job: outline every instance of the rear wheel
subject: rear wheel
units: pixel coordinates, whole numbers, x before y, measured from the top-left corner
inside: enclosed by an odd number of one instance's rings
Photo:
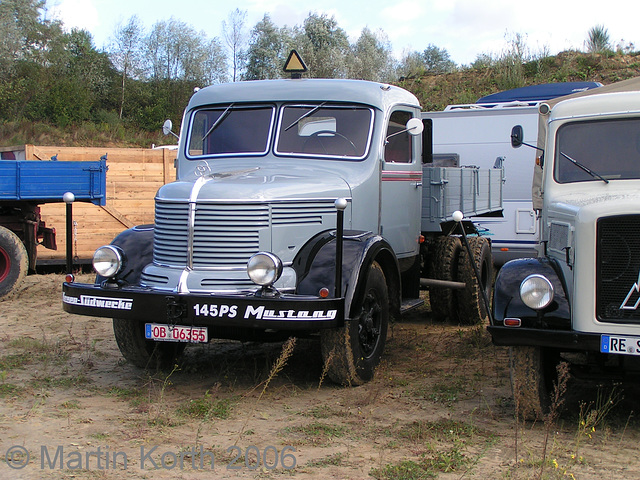
[[[27,273],[28,267],[28,255],[23,243],[14,233],[4,227],[0,227],[0,298],[9,295],[18,284],[23,280]]]
[[[331,380],[338,384],[355,386],[363,384],[372,379],[376,368],[380,361],[386,341],[389,316],[389,298],[385,275],[378,263],[374,262],[369,269],[366,281],[365,292],[357,315],[342,327],[321,332],[321,348],[323,360],[327,369],[327,374]]]
[[[460,256],[458,270],[458,281],[465,283],[467,288],[456,291],[456,302],[461,323],[474,325],[485,322],[488,318],[488,312],[484,302],[482,291],[484,290],[487,299],[491,299],[491,293],[493,273],[490,242],[484,237],[469,237],[468,240],[472,256],[470,260],[467,250],[463,246]],[[478,282],[471,260],[476,264],[480,274],[480,282]]]
[[[458,274],[460,252],[463,248],[459,237],[453,236],[440,236],[435,240],[431,270],[434,277],[439,280],[452,281],[456,281]],[[429,297],[433,318],[440,321],[450,321],[457,322],[457,314],[455,296],[453,290],[449,288],[435,287],[429,287]]]
[[[122,354],[127,361],[140,368],[154,370],[161,370],[170,369],[175,363],[186,347],[186,343],[172,342],[158,342],[147,340],[144,334],[144,323],[139,321],[113,318],[113,328],[117,344]]]

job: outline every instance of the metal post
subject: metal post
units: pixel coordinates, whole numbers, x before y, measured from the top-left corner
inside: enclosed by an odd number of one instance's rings
[[[464,245],[468,253],[469,260],[473,266],[475,275],[482,294],[482,298],[489,318],[490,324],[493,325],[493,318],[489,300],[487,296],[486,291],[482,283],[481,276],[477,265],[476,264],[469,244],[467,238],[462,222],[463,216],[462,212],[458,211],[453,213],[453,220],[459,224]]]
[[[346,208],[348,201],[344,198],[340,198],[335,201],[335,206],[337,210],[336,241],[336,260],[335,283],[335,288],[334,297],[339,299],[342,295],[342,265],[343,253],[344,211]]]
[[[63,199],[66,204],[66,274],[73,274],[73,220],[72,205],[75,200],[75,195],[71,192],[67,192],[63,195]]]

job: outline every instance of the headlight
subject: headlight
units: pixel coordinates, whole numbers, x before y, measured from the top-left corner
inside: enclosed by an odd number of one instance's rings
[[[281,276],[283,268],[282,261],[274,254],[266,252],[258,252],[251,257],[247,264],[247,272],[251,280],[255,283],[262,286],[269,286],[274,284]]]
[[[121,250],[117,247],[110,245],[99,247],[95,252],[93,258],[93,267],[98,274],[104,277],[110,278],[117,274],[121,269],[123,265],[123,255]]]
[[[542,275],[538,274],[533,274],[524,279],[520,286],[520,295],[523,302],[529,307],[535,310],[539,310],[548,306],[553,299],[554,295],[553,287],[550,281]]]

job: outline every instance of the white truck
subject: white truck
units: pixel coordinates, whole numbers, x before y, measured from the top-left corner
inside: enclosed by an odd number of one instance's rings
[[[474,104],[449,105],[443,111],[423,112],[422,117],[425,121],[425,137],[430,137],[431,141],[427,143],[433,150],[427,153],[433,164],[449,166],[476,166],[481,168],[504,167],[503,210],[501,215],[492,214],[470,218],[482,234],[491,238],[493,258],[496,265],[500,266],[510,259],[535,256],[538,239],[538,223],[532,204],[531,185],[536,153],[527,149],[512,150],[509,138],[513,126],[522,125],[526,143],[536,143],[538,128],[538,104],[543,101],[599,87],[601,83],[584,81],[546,84],[523,87],[482,97]]]
[[[540,104],[541,141],[536,145],[540,183],[534,186],[541,196],[540,227],[539,258],[513,260],[503,266],[496,279],[493,308],[493,323],[489,328],[495,344],[510,346],[513,387],[517,412],[526,419],[534,419],[544,413],[549,404],[549,394],[556,376],[555,366],[562,360],[570,363],[572,373],[604,373],[615,376],[638,371],[640,348],[640,101],[639,82],[635,80],[622,86],[602,87],[591,95]],[[516,147],[523,143],[522,129],[515,127],[511,139]]]
[[[95,252],[94,265],[98,273],[96,284],[64,283],[62,304],[67,312],[113,318],[115,337],[125,358],[139,367],[170,365],[188,343],[207,342],[215,337],[248,340],[277,340],[292,335],[318,335],[330,379],[342,384],[359,384],[371,378],[384,349],[388,323],[406,308],[421,304],[420,285],[435,285],[443,291],[431,300],[450,313],[458,303],[463,320],[475,321],[488,315],[481,297],[491,286],[490,242],[484,237],[470,236],[471,256],[479,267],[480,283],[455,231],[454,210],[473,215],[501,210],[502,170],[494,169],[435,168],[423,165],[420,106],[414,95],[395,86],[363,81],[300,79],[244,82],[207,87],[196,92],[185,110],[177,153],[177,181],[161,187],[156,196],[154,225],[134,227]],[[470,221],[461,222],[469,232],[475,231]],[[435,272],[433,279],[420,279],[426,272]]]

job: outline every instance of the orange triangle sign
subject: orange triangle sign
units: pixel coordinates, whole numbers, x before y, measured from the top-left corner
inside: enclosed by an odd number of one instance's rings
[[[284,71],[288,73],[299,73],[306,72],[308,69],[304,62],[296,50],[291,50],[291,51],[285,63]]]

